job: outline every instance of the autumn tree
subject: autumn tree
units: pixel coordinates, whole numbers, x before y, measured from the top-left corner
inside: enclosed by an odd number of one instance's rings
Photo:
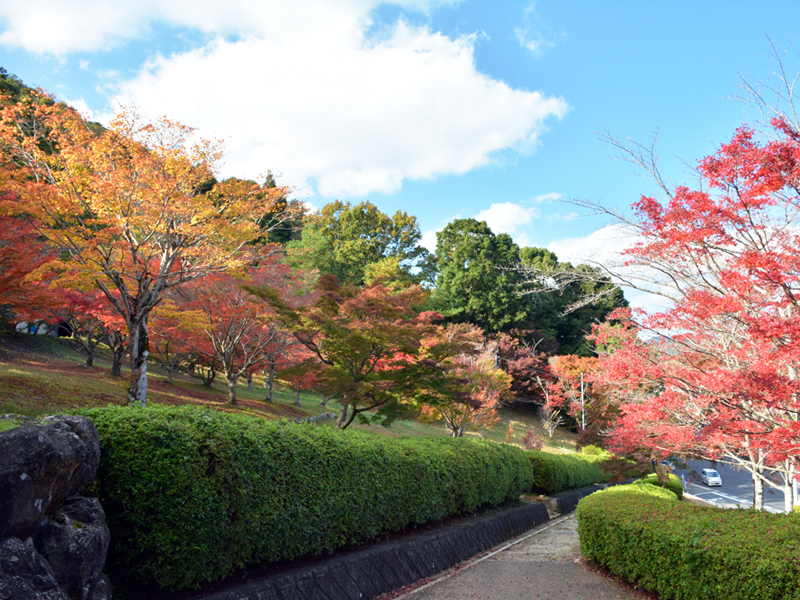
[[[262,367],[264,376],[265,400],[268,404],[273,402],[275,380],[278,370],[285,367],[287,361],[286,357],[294,350],[298,343],[294,336],[288,331],[280,326],[276,320],[271,323],[273,329],[273,334],[269,343],[264,351],[264,359]]]
[[[512,377],[496,366],[496,344],[487,340],[479,328],[466,324],[451,324],[447,327],[439,326],[434,334],[424,339],[418,365],[416,401],[421,403],[421,420],[426,421],[443,421],[453,437],[462,437],[468,430],[491,429],[499,419],[497,411],[501,401],[507,394],[512,381]]]
[[[203,194],[204,185],[212,176],[221,152],[218,144],[203,140],[191,143],[193,130],[164,118],[149,123],[128,109],[114,119],[107,130],[93,131],[75,111],[59,104],[24,102],[5,106],[0,111],[0,149],[4,166],[23,169],[28,177],[13,188],[19,198],[19,209],[40,236],[60,251],[61,269],[77,282],[96,286],[124,319],[130,339],[131,379],[127,402],[144,405],[147,399],[148,318],[166,291],[211,273],[247,264],[258,245],[247,245],[271,226],[261,218],[273,210],[274,199],[286,193],[277,187],[267,190],[247,182],[221,182]]]
[[[541,377],[548,377],[549,373],[548,356],[541,348],[553,351],[553,347],[546,344],[547,340],[541,332],[522,330],[512,330],[509,334],[503,333],[496,336],[497,347],[496,354],[496,364],[511,377],[511,385],[509,389],[508,402],[515,406],[526,404],[540,406],[547,402],[539,382]]]
[[[538,378],[538,383],[546,399],[546,408],[561,416],[563,421],[575,426],[578,432],[577,444],[581,446],[590,445],[606,446],[606,435],[616,426],[619,415],[619,403],[611,390],[603,386],[603,377],[599,376],[600,362],[597,357],[583,357],[575,355],[559,355],[550,358],[546,377]]]
[[[61,289],[61,295],[64,305],[60,314],[61,319],[69,324],[73,339],[77,341],[86,354],[86,367],[93,367],[96,350],[107,334],[103,318],[108,311],[108,304],[99,291],[82,292],[79,290]]]
[[[291,387],[296,393],[295,406],[300,406],[301,392],[322,387],[322,376],[325,366],[319,360],[316,355],[305,346],[300,344],[293,344],[281,357],[277,376]]]
[[[236,277],[226,273],[214,273],[199,279],[183,287],[179,294],[175,294],[181,308],[198,316],[195,324],[196,334],[207,342],[205,352],[200,344],[194,348],[195,352],[210,354],[219,362],[227,384],[229,403],[237,405],[237,385],[240,378],[253,370],[260,368],[265,363],[267,350],[274,341],[278,331],[276,322],[268,312],[265,304],[244,288],[245,284],[262,285],[269,279],[267,268],[251,268],[244,276]]]
[[[414,366],[421,339],[431,328],[431,319],[435,316],[428,313],[419,314],[417,309],[424,297],[424,292],[418,285],[396,293],[389,288],[379,285],[363,288],[351,285],[340,285],[334,276],[322,276],[317,285],[317,295],[313,304],[296,308],[289,305],[274,290],[253,288],[281,317],[283,324],[326,366],[324,391],[335,396],[341,407],[337,425],[344,430],[358,417],[370,411],[378,411],[376,419],[386,414],[394,405],[410,398],[414,388]]]
[[[210,344],[203,334],[203,328],[207,323],[202,312],[190,310],[184,303],[176,302],[172,297],[168,297],[153,310],[149,339],[151,356],[167,373],[168,383],[173,383],[174,375],[179,372],[182,366],[187,365],[197,356],[199,347],[204,346],[210,353]]]
[[[304,351],[298,348],[299,344],[294,335],[284,327],[282,327],[278,319],[269,319],[270,340],[263,352],[263,360],[260,366],[263,370],[265,394],[265,402],[273,403],[275,381],[278,370],[286,368],[289,355],[294,356]],[[292,271],[286,261],[272,257],[269,263],[269,279],[264,279],[272,290],[278,294],[281,301],[288,307],[296,308],[310,304],[314,299],[314,293],[310,288],[313,275],[302,271]],[[255,283],[250,281],[251,287]]]
[[[0,171],[0,317],[9,324],[22,320],[35,320],[44,316],[52,317],[61,304],[58,294],[51,289],[48,282],[41,274],[49,263],[57,257],[53,247],[46,243],[28,221],[18,215],[19,208],[17,195],[9,190],[11,173]]]
[[[634,394],[638,401],[625,403],[615,439],[620,448],[645,445],[662,454],[675,450],[712,459],[725,459],[748,470],[757,482],[776,485],[785,492],[787,511],[792,505],[791,485],[800,448],[798,363],[800,355],[800,304],[800,131],[797,124],[776,116],[765,135],[749,127],[742,127],[714,154],[700,161],[698,172],[703,181],[698,189],[681,186],[673,189],[662,182],[652,155],[633,148],[627,157],[646,166],[663,188],[664,202],[646,196],[634,205],[635,216],[623,220],[639,241],[624,255],[631,271],[620,273],[629,283],[668,299],[669,307],[651,314],[633,314],[626,328],[601,327],[596,334],[597,342],[614,350],[602,361],[608,379]],[[641,341],[640,334],[652,337],[648,344]]]

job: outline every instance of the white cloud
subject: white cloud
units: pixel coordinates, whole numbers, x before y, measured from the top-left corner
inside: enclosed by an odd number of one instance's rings
[[[621,258],[622,252],[636,242],[637,238],[630,233],[623,225],[609,225],[593,232],[586,237],[569,238],[553,241],[548,245],[548,249],[555,253],[561,261],[567,261],[576,264],[607,264],[612,262],[616,264]]]
[[[536,196],[533,200],[533,202],[540,203],[550,203],[559,201],[563,198],[562,194],[554,192],[550,192],[552,193],[543,194]]]
[[[98,117],[91,109],[83,97],[75,98],[64,97],[58,99],[62,100],[69,105],[78,110],[82,117],[92,121],[97,121]]]
[[[0,6],[0,19],[4,25],[0,38],[0,45],[17,48],[39,54],[53,54],[59,56],[75,51],[89,51],[99,49],[109,49],[114,44],[138,35],[142,24],[142,14],[148,3],[110,3],[101,1],[65,2],[58,0],[42,0],[38,2],[3,2]]]
[[[434,231],[435,230],[429,230],[423,233],[420,241],[419,245],[427,249],[432,253],[436,253],[437,239],[436,233],[442,229]]]
[[[474,217],[479,221],[485,221],[494,234],[505,233],[511,236],[519,246],[529,245],[531,241],[527,233],[519,230],[532,224],[533,220],[539,217],[539,211],[534,207],[526,207],[520,204],[511,202],[493,203],[489,208],[482,211]]]
[[[535,14],[535,3],[532,3],[525,7],[523,15],[523,24],[514,30],[515,37],[521,45],[536,55],[540,55],[547,49],[553,47],[565,37],[563,33],[559,34],[555,34],[549,27],[544,27],[547,31],[547,36],[542,31],[543,28],[534,18]]]
[[[548,244],[548,249],[555,253],[560,261],[575,264],[586,264],[603,267],[622,276],[611,278],[620,284],[626,297],[633,308],[639,308],[651,313],[661,310],[669,306],[669,302],[662,296],[624,285],[625,280],[653,289],[659,289],[653,282],[659,279],[659,273],[642,267],[625,266],[626,258],[622,252],[642,240],[632,231],[621,223],[604,227],[584,237],[557,240]]]
[[[55,0],[45,3],[6,3],[0,13],[6,24],[0,43],[37,52],[63,53],[102,48],[143,35],[153,23],[192,28],[213,37],[208,44],[183,53],[151,57],[134,79],[117,83],[115,101],[135,104],[143,114],[167,116],[197,128],[204,137],[226,139],[227,151],[224,175],[255,177],[269,169],[283,173],[284,181],[327,197],[357,197],[373,192],[389,193],[398,190],[405,180],[431,179],[444,174],[462,174],[496,160],[502,151],[526,152],[536,147],[549,119],[562,117],[569,107],[563,99],[515,89],[476,70],[474,54],[475,35],[454,38],[400,21],[384,30],[378,40],[366,38],[376,0],[272,0],[268,1],[232,0],[223,4],[206,0],[143,0],[134,4],[96,0]],[[61,21],[56,31],[30,29],[28,24],[42,19],[41,10],[48,9],[47,23]],[[408,0],[407,5],[426,10],[438,3]],[[105,80],[97,88],[107,93]]]
[[[191,28],[210,34],[243,36],[260,35],[269,30],[274,34],[281,35],[280,28],[293,19],[296,25],[290,28],[289,35],[307,23],[313,29],[326,21],[334,28],[346,23],[362,26],[370,11],[383,3],[379,0],[311,0],[288,2],[281,0],[255,2],[251,0],[228,0],[223,3],[216,0],[154,0],[121,1],[97,0],[37,0],[26,2],[5,0],[0,3],[0,21],[3,25],[0,41],[1,45],[39,54],[65,55],[70,53],[108,50],[146,35],[155,23]],[[410,10],[427,13],[436,7],[459,4],[462,0],[397,0],[390,2]],[[329,5],[336,10],[323,10]]]
[[[554,221],[571,221],[582,216],[580,213],[575,212],[571,212],[566,214],[558,213],[553,213],[549,214],[545,217],[548,223],[552,223]]]

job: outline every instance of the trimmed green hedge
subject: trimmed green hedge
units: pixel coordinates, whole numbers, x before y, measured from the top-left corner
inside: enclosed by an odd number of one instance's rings
[[[530,459],[534,479],[532,491],[539,494],[552,495],[601,482],[606,480],[606,475],[601,466],[602,457],[574,455],[556,454],[541,451],[532,450],[525,452]]]
[[[642,484],[607,489],[585,498],[579,503],[577,512],[581,551],[585,557],[643,588],[655,592],[660,598],[711,600],[756,600],[800,598],[800,516],[704,507],[653,496],[653,491],[673,495],[663,488]]]
[[[81,411],[93,420],[100,434],[102,455],[96,488],[107,515],[112,538],[108,567],[113,581],[124,588],[153,586],[173,590],[199,586],[203,582],[218,580],[248,564],[325,553],[402,529],[482,507],[515,501],[530,489],[532,478],[530,463],[522,449],[506,445],[461,439],[435,438],[392,439],[376,435],[263,420],[196,408],[155,406],[146,409],[113,407]]]
[[[667,479],[664,486],[661,486],[658,477],[656,473],[652,473],[638,480],[640,482],[662,488],[662,487],[668,489],[676,495],[678,499],[681,499],[684,493],[682,484],[679,478],[673,474],[667,474]]]
[[[628,484],[618,485],[602,490],[602,493],[611,495],[620,494],[625,494],[633,492],[672,501],[678,501],[677,495],[669,489],[657,485],[653,485],[641,480]]]

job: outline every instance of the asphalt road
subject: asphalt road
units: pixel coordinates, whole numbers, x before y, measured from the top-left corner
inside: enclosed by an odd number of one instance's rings
[[[751,475],[743,470],[737,470],[724,463],[713,464],[706,461],[686,461],[691,470],[676,468],[673,473],[678,476],[684,475],[687,480],[692,479],[687,492],[715,505],[728,508],[745,507],[751,507],[753,502],[753,487]],[[782,492],[765,486],[765,508],[773,512],[784,512],[784,496]],[[709,487],[702,483],[700,476],[703,468],[716,468],[722,480],[722,486]]]

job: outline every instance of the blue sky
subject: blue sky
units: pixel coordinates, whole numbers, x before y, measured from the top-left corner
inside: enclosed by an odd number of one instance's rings
[[[597,139],[598,130],[644,142],[658,129],[658,149],[665,175],[675,183],[692,181],[683,161],[691,165],[725,141],[742,122],[756,123],[758,116],[733,99],[741,73],[765,81],[774,71],[767,35],[782,52],[794,42],[800,15],[800,3],[787,1],[607,1],[546,0],[514,2],[410,0],[383,4],[369,0],[228,1],[144,0],[134,3],[93,0],[32,0],[27,3],[0,1],[0,64],[30,85],[37,85],[70,102],[96,120],[107,121],[121,102],[134,102],[144,114],[165,115],[198,128],[201,136],[225,138],[228,152],[221,174],[255,178],[272,170],[301,197],[318,207],[336,198],[353,202],[370,200],[388,214],[400,209],[416,216],[429,242],[434,232],[456,217],[476,217],[487,220],[495,232],[509,232],[520,245],[548,246],[564,258],[577,259],[590,239],[602,239],[604,220],[579,216],[580,209],[554,199],[592,198],[623,209],[655,188],[630,164],[613,160],[613,150]],[[788,69],[800,69],[796,49],[785,56]]]

